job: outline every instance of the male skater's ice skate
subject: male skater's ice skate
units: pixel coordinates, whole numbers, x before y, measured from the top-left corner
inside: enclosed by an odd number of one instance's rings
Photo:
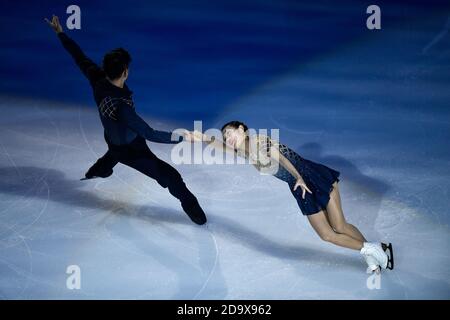
[[[168,189],[171,194],[180,200],[182,207],[192,221],[198,224],[205,224],[207,219],[195,196],[188,190],[180,174],[173,167],[156,157],[146,144],[146,140],[163,143],[178,143],[184,138],[179,136],[177,141],[172,141],[172,133],[154,130],[141,118],[136,114],[132,98],[132,93],[125,83],[129,73],[130,56],[127,51],[121,48],[116,49],[106,54],[103,59],[103,69],[98,66],[84,54],[79,46],[64,33],[57,16],[53,16],[52,21],[45,19],[48,24],[53,28],[65,49],[69,52],[82,72],[88,79],[92,87],[95,100],[98,106],[99,115],[104,128],[104,138],[108,145],[108,151],[87,171],[85,180],[97,177],[105,178],[113,174],[113,167],[119,162],[135,169],[155,180],[163,187]],[[191,133],[187,131],[183,134],[185,139],[191,139]]]

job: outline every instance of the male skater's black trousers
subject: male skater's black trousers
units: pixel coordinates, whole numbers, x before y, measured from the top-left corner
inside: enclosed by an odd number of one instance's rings
[[[105,155],[98,159],[94,165],[90,168],[86,174],[88,178],[96,176],[105,178],[112,175],[114,166],[119,162],[132,168],[154,179],[164,188],[168,188],[169,192],[176,198],[179,199],[184,210],[188,215],[192,221],[198,224],[204,224],[206,221],[206,217],[203,211],[200,207],[196,198],[189,190],[186,186],[181,176],[175,168],[158,158],[148,147],[145,139],[139,136],[129,144],[123,145],[117,145],[111,144],[105,135],[105,139],[108,144],[108,150]]]

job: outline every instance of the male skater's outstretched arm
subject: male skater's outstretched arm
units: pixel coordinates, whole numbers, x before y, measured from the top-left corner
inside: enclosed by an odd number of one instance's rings
[[[52,21],[45,19],[48,24],[52,27],[61,41],[63,47],[67,50],[74,60],[77,65],[94,88],[99,80],[107,79],[112,83],[122,88],[126,86],[124,82],[128,76],[128,64],[125,69],[126,76],[124,80],[120,82],[120,78],[111,80],[109,78],[101,68],[88,57],[84,53],[75,41],[65,34],[57,16],[53,16]],[[150,141],[154,142],[174,144],[182,141],[182,137],[174,135],[170,132],[156,130],[152,128],[136,113],[134,108],[116,108],[116,115],[118,112],[121,119],[128,127],[139,135]],[[125,50],[119,48],[110,53],[106,54],[103,62],[107,64],[111,64],[111,59],[106,59],[116,53],[124,53],[124,55],[128,55]],[[185,131],[184,137],[189,140],[192,140],[191,132]],[[113,100],[110,104],[115,105],[123,103],[123,101],[117,100]],[[130,105],[131,99],[125,102]],[[129,62],[131,62],[131,57]]]
[[[102,69],[89,58],[85,55],[79,46],[70,38],[64,33],[61,25],[57,16],[53,16],[52,21],[45,19],[50,25],[54,30],[61,41],[64,47],[70,54],[82,72],[88,79],[93,86],[97,80],[98,81],[106,76]]]
[[[188,189],[178,171],[167,163],[157,158],[148,147],[145,140],[163,143],[181,143],[182,137],[169,132],[154,130],[136,113],[132,96],[132,92],[125,83],[128,77],[131,58],[128,52],[122,48],[115,49],[104,55],[102,69],[86,56],[78,45],[64,33],[57,17],[53,16],[52,21],[45,19],[57,34],[64,47],[71,55],[82,72],[88,79],[93,89],[94,97],[98,107],[99,114],[104,130],[104,136],[108,146],[108,151],[86,172],[86,178],[101,177],[105,178],[113,174],[113,167],[119,162],[137,170],[151,178],[155,179],[162,187],[167,188],[172,195],[179,199],[184,210],[195,224],[205,224],[206,217],[196,198]],[[185,131],[183,135],[186,140],[193,140],[192,133]]]

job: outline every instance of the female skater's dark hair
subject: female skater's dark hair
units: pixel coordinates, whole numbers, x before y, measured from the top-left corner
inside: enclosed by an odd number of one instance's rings
[[[244,129],[244,131],[245,133],[248,129],[247,125],[242,122],[238,121],[231,121],[222,126],[222,130],[221,128],[222,133],[224,133],[224,130],[229,127],[234,128],[232,129],[237,129],[242,125]]]
[[[125,49],[121,48],[117,48],[105,54],[103,61],[103,69],[109,79],[113,80],[119,78],[125,70],[129,65],[131,61],[131,57],[129,53]]]

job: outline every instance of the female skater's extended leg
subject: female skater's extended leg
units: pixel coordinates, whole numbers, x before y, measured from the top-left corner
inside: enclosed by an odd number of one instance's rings
[[[364,250],[360,252],[363,254],[369,268],[368,269],[370,273],[377,270],[379,265],[385,268],[387,257],[381,246],[367,242],[365,238],[357,228],[351,224],[347,223],[344,216],[342,208],[338,185],[336,181],[333,185],[333,190],[330,195],[330,199],[325,212],[327,215],[330,225],[337,233],[344,234],[362,243]]]
[[[338,233],[345,234],[355,239],[365,242],[367,241],[360,231],[353,225],[348,223],[345,219],[342,208],[339,190],[337,181],[333,185],[333,189],[330,195],[330,199],[326,209],[328,216],[329,221],[333,229]]]
[[[320,211],[320,212],[307,216],[310,223],[313,228],[322,240],[332,243],[339,246],[348,248],[356,250],[360,250],[363,246],[363,241],[355,239],[345,234],[336,233],[328,222],[325,211]]]

